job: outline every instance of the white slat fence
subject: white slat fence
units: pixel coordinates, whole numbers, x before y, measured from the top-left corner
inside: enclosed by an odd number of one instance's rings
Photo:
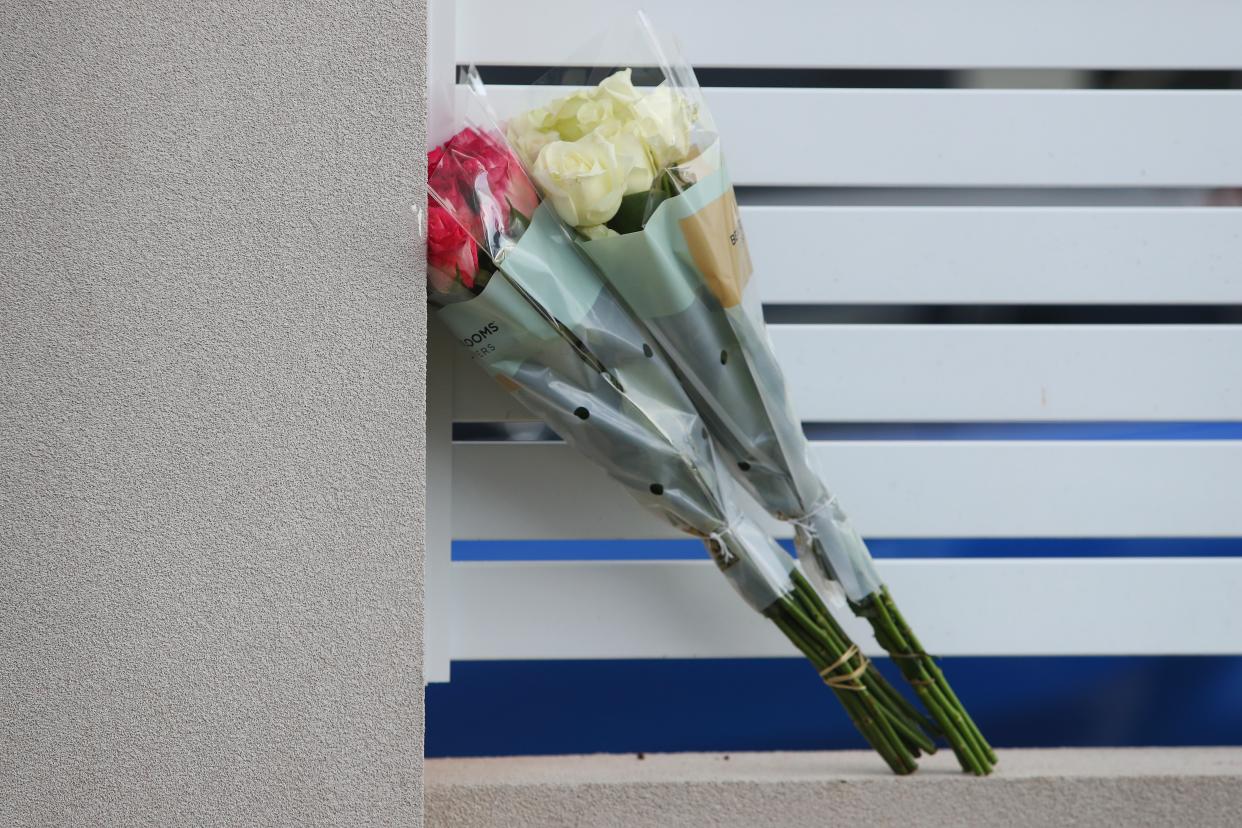
[[[776,305],[1242,305],[1242,208],[1186,206],[1099,206],[1086,197],[1059,206],[825,206],[826,188],[1210,188],[1242,186],[1242,91],[713,88],[706,91],[738,186],[782,187],[742,206],[764,301]],[[448,680],[450,659],[792,656],[789,643],[743,605],[706,561],[456,563],[450,566],[448,540],[532,540],[675,537],[596,470],[557,444],[461,443],[451,448],[451,468],[429,485],[439,492],[429,552],[437,612],[428,622],[430,680]],[[1242,421],[1242,324],[1147,324],[1023,325],[779,324],[771,332],[802,417],[811,422]],[[815,443],[830,481],[866,536],[900,538],[1197,538],[1242,536],[1242,440],[873,441]],[[762,4],[691,1],[650,8],[660,27],[677,29],[695,65],[764,68],[1242,69],[1242,4],[1145,0],[848,3],[775,0]],[[948,655],[1242,653],[1242,558],[1051,559],[887,560],[879,564],[931,650]],[[456,6],[456,51],[440,63],[551,66],[608,20],[638,5],[624,2],[464,0]],[[430,425],[443,453],[447,423],[530,419],[459,354],[444,351],[435,392],[451,402]],[[499,108],[514,104],[516,89],[495,87]]]

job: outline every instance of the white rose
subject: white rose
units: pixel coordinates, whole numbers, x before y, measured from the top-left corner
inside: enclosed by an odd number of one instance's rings
[[[650,154],[644,142],[639,136],[634,122],[624,123],[615,120],[601,124],[594,132],[611,143],[617,155],[618,165],[625,175],[625,195],[646,192],[651,189],[655,176],[655,168]]]
[[[602,123],[615,119],[618,115],[613,99],[598,94],[597,90],[591,89],[578,92],[553,102],[548,108],[553,114],[552,127],[562,140],[571,141],[577,140],[589,133]]]
[[[675,165],[685,160],[690,152],[690,130],[694,117],[693,108],[681,94],[666,85],[661,85],[634,104],[636,129],[648,147],[658,167],[662,169]]]
[[[591,133],[576,141],[555,141],[542,148],[533,166],[532,173],[536,184],[564,221],[574,227],[604,224],[616,214],[625,193],[627,171],[620,169],[614,145],[597,134]]]
[[[633,107],[641,98],[639,91],[633,86],[631,78],[631,69],[627,68],[618,71],[602,81],[597,86],[598,94],[611,100],[616,104],[628,109]]]
[[[579,228],[579,232],[583,235],[592,240],[610,237],[619,235],[616,231],[602,224]]]
[[[551,112],[546,109],[540,108],[522,114],[510,120],[506,130],[508,141],[517,153],[522,162],[529,168],[534,162],[543,147],[559,138],[553,127],[554,120]]]

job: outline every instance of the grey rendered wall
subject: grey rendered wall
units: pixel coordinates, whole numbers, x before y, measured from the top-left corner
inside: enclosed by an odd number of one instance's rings
[[[105,825],[420,824],[422,819],[421,610],[424,478],[424,312],[417,252],[403,208],[422,190],[426,14],[419,0],[272,3],[103,0],[96,2],[6,3],[0,35],[0,347],[0,825]]]

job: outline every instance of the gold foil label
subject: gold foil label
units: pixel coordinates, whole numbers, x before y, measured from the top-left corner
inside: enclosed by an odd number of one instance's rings
[[[725,193],[692,215],[680,220],[679,225],[696,266],[704,276],[708,287],[725,309],[741,304],[742,293],[753,270],[734,192],[731,186]]]

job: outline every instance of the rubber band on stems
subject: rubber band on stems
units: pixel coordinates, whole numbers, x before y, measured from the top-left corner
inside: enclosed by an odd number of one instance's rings
[[[870,662],[861,652],[856,644],[852,644],[837,660],[822,669],[819,673],[825,684],[835,689],[848,690],[858,692],[865,691],[866,687],[859,681],[866,672]],[[848,673],[839,675],[833,674],[836,669],[848,665],[853,657],[858,657],[860,663]]]

